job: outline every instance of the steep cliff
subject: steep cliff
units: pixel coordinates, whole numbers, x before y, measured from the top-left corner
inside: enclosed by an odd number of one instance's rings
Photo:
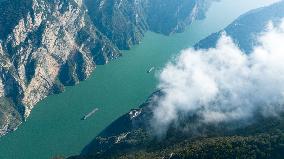
[[[120,54],[118,49],[103,35],[91,24],[85,10],[80,7],[75,1],[69,0],[43,1],[39,0],[9,0],[1,2],[0,8],[0,58],[1,62],[0,73],[0,95],[1,99],[0,116],[0,136],[6,132],[15,129],[18,124],[29,116],[31,110],[36,103],[51,93],[60,93],[63,89],[63,85],[73,85],[78,82],[87,78],[95,67],[97,63],[102,64],[106,63],[111,59],[118,57]]]
[[[105,64],[121,55],[119,49],[127,49],[141,40],[145,32],[149,30],[165,34],[183,31],[186,25],[190,23],[193,19],[204,17],[204,12],[211,0],[179,0],[177,1],[145,0],[48,0],[44,1],[40,0],[1,0],[0,3],[0,71],[0,136],[12,130],[16,129],[18,125],[28,117],[35,104],[50,94],[63,92],[65,85],[73,85],[87,78],[91,73],[97,64]]]
[[[97,28],[109,38],[115,44],[121,49],[126,49],[130,48],[133,44],[138,44],[147,30],[168,35],[172,33],[184,31],[185,27],[193,21],[191,20],[203,18],[205,15],[205,11],[209,5],[212,0],[175,0],[177,1],[169,0],[97,0],[86,0],[86,5],[88,9],[90,17]]]

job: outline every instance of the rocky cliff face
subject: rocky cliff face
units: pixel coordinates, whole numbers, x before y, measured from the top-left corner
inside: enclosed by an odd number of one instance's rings
[[[0,73],[0,94],[1,98],[0,117],[1,121],[0,124],[0,135],[10,130],[14,130],[19,123],[29,116],[30,112],[35,104],[48,95],[52,93],[57,93],[63,91],[63,85],[73,85],[78,82],[87,78],[95,67],[96,63],[104,64],[110,60],[119,56],[119,50],[103,35],[91,24],[85,10],[73,0],[66,0],[45,1],[37,0],[8,0],[1,3],[0,10],[1,14],[0,19],[0,58],[1,62]]]
[[[65,85],[73,85],[87,78],[93,70],[97,64],[105,64],[121,55],[118,49],[128,49],[134,44],[138,44],[147,30],[165,34],[183,31],[186,25],[194,19],[204,17],[203,12],[207,5],[207,0],[179,0],[175,1],[147,0],[45,0],[1,0],[0,11],[0,126],[0,136],[14,129],[23,121],[28,117],[35,104],[50,94],[62,92]]]
[[[89,11],[89,14],[93,22],[101,32],[105,34],[109,39],[121,49],[129,49],[133,44],[138,44],[147,30],[168,35],[172,33],[184,31],[185,27],[193,21],[191,20],[203,18],[206,10],[212,0],[175,0],[177,1],[169,0],[86,0],[87,7]]]

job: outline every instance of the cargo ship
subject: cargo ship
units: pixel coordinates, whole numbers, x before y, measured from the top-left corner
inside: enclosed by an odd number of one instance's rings
[[[90,117],[94,114],[100,109],[96,108],[94,109],[83,117],[82,120],[85,120]]]

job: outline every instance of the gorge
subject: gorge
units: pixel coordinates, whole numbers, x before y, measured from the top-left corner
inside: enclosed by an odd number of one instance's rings
[[[158,22],[156,26],[147,21],[145,10],[139,8],[125,9],[132,12],[139,10],[139,17],[145,17],[136,21],[140,25],[129,24],[120,26],[122,22],[135,19],[134,17],[120,18],[127,11],[119,12],[118,6],[130,7],[135,5],[120,4],[110,1],[105,5],[114,5],[113,11],[106,10],[102,9],[100,13],[94,13],[89,9],[77,14],[87,15],[86,22],[91,24],[87,27],[80,28],[80,33],[74,33],[78,37],[78,41],[72,43],[72,51],[65,51],[69,47],[68,36],[64,35],[59,46],[44,46],[44,49],[54,49],[61,55],[66,56],[64,62],[63,58],[54,58],[62,61],[58,76],[54,77],[56,80],[54,87],[48,84],[42,87],[47,88],[44,96],[51,93],[57,93],[62,91],[63,85],[67,86],[72,85],[88,77],[95,66],[97,67],[95,73],[90,76],[90,79],[80,84],[75,88],[67,87],[65,93],[51,96],[39,103],[32,114],[30,119],[15,132],[1,138],[0,157],[5,158],[46,158],[60,154],[67,155],[76,154],[97,134],[112,121],[135,106],[139,105],[150,94],[155,90],[155,78],[151,75],[144,75],[145,71],[154,65],[160,68],[175,54],[181,50],[193,45],[197,42],[210,34],[223,28],[242,13],[251,9],[271,3],[271,1],[251,1],[245,6],[239,8],[235,8],[230,1],[214,3],[213,9],[208,12],[206,21],[196,21],[190,27],[185,29],[185,26],[191,22],[191,17],[187,15],[175,23],[170,26],[161,26]],[[19,123],[25,119],[26,105],[19,104],[23,112],[19,113],[17,108],[10,99],[3,98],[3,104],[5,101],[5,114],[4,123],[10,126],[3,126],[3,133],[14,129]],[[93,20],[91,14],[96,14],[101,15],[100,19],[109,18],[103,16],[108,13],[120,16],[112,19],[119,19],[119,21],[111,21],[107,20],[102,24],[93,24]],[[100,112],[92,119],[84,124],[79,120],[82,115],[93,109],[94,106],[100,106]],[[32,43],[39,40],[31,35],[19,48],[24,47],[28,44],[30,38]],[[112,59],[121,56],[121,52],[124,56],[116,60],[105,66],[98,66],[108,62]],[[78,32],[75,22],[69,24],[74,32]],[[149,32],[145,33],[148,30],[172,36],[167,37]],[[224,12],[231,10],[236,10],[223,17]],[[127,49],[131,47],[133,48],[129,51],[119,51],[119,49]],[[40,88],[32,86],[31,93]],[[184,33],[180,34],[171,35],[171,33],[185,31]],[[109,31],[117,29],[118,30],[109,36]],[[55,18],[60,18],[59,14],[65,10],[61,9]],[[68,29],[63,27],[62,32],[71,32]],[[40,72],[38,79],[45,81]],[[199,13],[198,17],[203,18],[205,13]],[[58,5],[66,9],[71,6]],[[20,149],[22,151],[17,154],[12,153]],[[83,21],[79,17],[73,21]],[[75,49],[77,52],[84,51],[83,53],[73,53]],[[132,46],[140,42],[139,46]],[[58,143],[59,140],[64,141],[64,143]],[[61,30],[62,26],[54,26],[54,28],[60,27]],[[106,49],[100,52],[101,47]],[[134,1],[141,3],[147,1]],[[186,4],[188,9],[191,4]],[[147,35],[142,40],[143,34]],[[44,55],[49,57],[49,52]],[[4,10],[11,7],[3,7]],[[122,28],[122,26],[128,26],[128,28]],[[76,9],[71,11],[77,13]],[[32,99],[29,96],[25,99]],[[176,10],[176,5],[172,7]],[[46,59],[41,61],[48,62]],[[102,30],[106,27],[108,30]],[[50,52],[53,58],[54,54]],[[15,106],[9,106],[7,103]],[[74,2],[74,6],[78,6]],[[46,67],[50,67],[49,63]],[[27,107],[29,111],[31,107]],[[63,46],[67,48],[60,48]]]
[[[12,130],[15,130],[22,121],[26,120],[34,106],[37,103],[48,95],[62,92],[65,86],[71,86],[89,77],[95,66],[105,64],[121,55],[120,49],[128,49],[133,45],[139,43],[147,30],[153,31],[165,34],[183,31],[186,25],[190,24],[193,19],[204,18],[204,12],[211,1],[203,0],[187,1],[181,0],[171,5],[171,8],[164,8],[159,5],[159,0],[141,1],[122,1],[100,0],[86,1],[63,0],[49,1],[29,0],[25,1],[21,0],[5,0],[1,2],[0,29],[1,76],[0,81],[1,85],[0,100],[1,105],[0,112],[0,136]],[[156,23],[157,19],[162,17],[166,19],[170,18],[172,22],[167,25],[163,25]],[[172,2],[162,1],[166,5]],[[171,14],[163,14],[165,10]]]

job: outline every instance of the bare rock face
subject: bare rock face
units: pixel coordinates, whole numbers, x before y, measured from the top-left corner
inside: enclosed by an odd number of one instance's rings
[[[180,32],[184,31],[185,27],[195,19],[199,19],[204,17],[205,11],[209,5],[213,0],[144,0],[84,0],[88,9],[91,18],[96,27],[110,39],[115,44],[121,49],[129,49],[133,45],[139,43],[143,37],[146,31],[150,30],[151,31],[168,35],[172,33]]]
[[[119,49],[129,49],[133,44],[138,44],[147,30],[168,35],[175,32],[183,31],[186,25],[194,19],[203,17],[207,4],[211,0],[179,0],[175,1],[169,0],[64,0],[0,0],[0,136],[8,132],[16,129],[18,125],[28,117],[35,104],[50,94],[63,92],[65,86],[74,85],[81,81],[86,79],[91,73],[97,64],[105,64],[121,55]]]
[[[0,71],[0,97],[3,98],[0,109],[0,136],[6,132],[14,129],[17,124],[28,117],[34,105],[51,93],[57,93],[63,91],[63,85],[73,85],[87,78],[95,67],[96,63],[104,64],[110,60],[119,56],[119,50],[92,25],[91,25],[85,10],[81,8],[82,2],[80,1],[75,2],[71,0],[58,0],[52,1],[30,0],[9,0],[1,3],[0,10],[1,14],[0,19],[0,58],[1,62]],[[14,106],[7,106],[7,102]]]

